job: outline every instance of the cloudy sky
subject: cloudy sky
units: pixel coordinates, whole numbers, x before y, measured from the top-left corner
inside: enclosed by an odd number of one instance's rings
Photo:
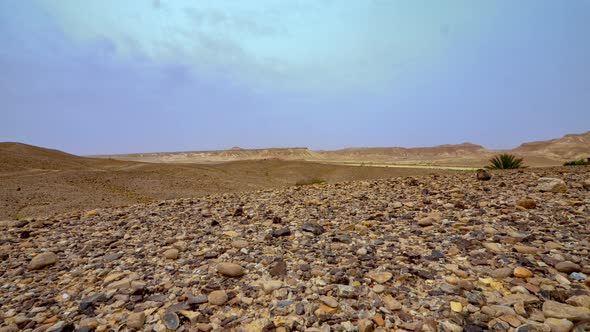
[[[218,0],[212,1],[150,0],[89,0],[1,0],[0,5],[0,141],[18,141],[83,154],[189,150],[296,146],[331,149],[353,146],[420,146],[471,141],[492,148],[511,148],[524,141],[553,138],[568,133],[590,131],[590,1],[512,0],[477,1],[317,0]]]

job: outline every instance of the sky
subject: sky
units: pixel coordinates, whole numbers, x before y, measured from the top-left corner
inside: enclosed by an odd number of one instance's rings
[[[513,148],[525,141],[548,139],[590,130],[590,0],[509,0],[450,0],[446,1],[402,0],[186,0],[89,0],[1,0],[0,5],[0,141],[15,141],[48,147],[84,155],[141,152],[225,149],[237,146],[248,148],[304,146],[314,149],[332,149],[367,146],[426,146],[450,143],[474,142],[489,148]]]

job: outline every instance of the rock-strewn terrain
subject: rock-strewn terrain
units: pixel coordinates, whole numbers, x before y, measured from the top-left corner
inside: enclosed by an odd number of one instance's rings
[[[0,244],[0,331],[134,330],[339,331],[486,331],[584,331],[590,319],[590,188],[588,166],[493,173],[490,181],[478,181],[474,174],[444,175],[318,185],[239,194],[227,194],[71,214],[44,220],[9,221],[2,224]],[[541,176],[565,180],[566,192],[559,181],[554,181],[556,190],[552,193],[550,181],[543,179],[543,192],[537,186]]]

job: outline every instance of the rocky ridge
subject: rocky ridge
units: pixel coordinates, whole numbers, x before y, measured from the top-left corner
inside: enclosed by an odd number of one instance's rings
[[[214,195],[198,199],[183,199],[117,209],[100,209],[48,219],[9,221],[0,223],[0,331],[106,331],[110,330],[177,331],[390,331],[583,331],[590,327],[590,197],[588,189],[588,167],[493,171],[489,180],[480,182],[473,173],[317,185],[239,194]],[[539,190],[540,178],[559,179],[559,190]]]

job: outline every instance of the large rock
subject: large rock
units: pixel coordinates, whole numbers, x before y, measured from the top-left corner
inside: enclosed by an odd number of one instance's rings
[[[44,267],[52,265],[56,263],[57,261],[57,256],[55,253],[51,252],[44,252],[40,254],[39,254],[33,258],[29,264],[29,269],[35,270],[44,268]]]
[[[577,321],[586,319],[590,319],[590,309],[582,307],[578,307],[553,301],[546,301],[543,305],[543,314],[547,317],[559,318]]]
[[[538,184],[536,188],[539,191],[544,192],[563,193],[567,191],[567,187],[565,182],[563,180],[556,178],[549,178],[545,177],[538,180]]]

